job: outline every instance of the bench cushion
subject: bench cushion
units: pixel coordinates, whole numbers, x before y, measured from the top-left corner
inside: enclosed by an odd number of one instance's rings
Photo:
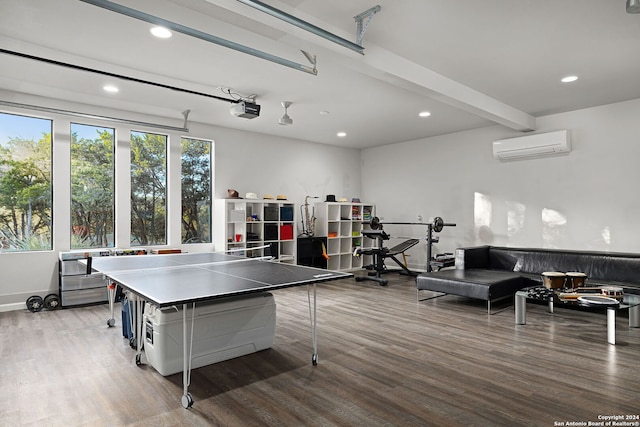
[[[515,294],[516,291],[526,286],[525,281],[521,274],[514,272],[496,270],[476,269],[460,270],[456,269],[433,272],[423,273],[417,276],[416,281],[418,290],[426,290],[491,301],[511,295]]]

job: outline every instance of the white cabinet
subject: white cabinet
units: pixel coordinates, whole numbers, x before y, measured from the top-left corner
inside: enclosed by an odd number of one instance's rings
[[[349,270],[361,268],[365,265],[371,264],[370,256],[353,257],[354,249],[361,247],[375,247],[375,241],[362,235],[363,228],[369,228],[369,222],[375,214],[375,206],[370,204],[362,203],[334,202],[321,202],[315,204],[315,212],[317,219],[315,229],[315,236],[327,236],[327,254],[329,258],[327,265],[328,270]]]
[[[230,199],[216,199],[214,207],[214,243],[216,251],[252,257],[260,257],[266,254],[267,249],[259,247],[271,245],[278,249],[278,259],[283,262],[295,262],[295,216],[296,212],[294,203],[278,200]]]

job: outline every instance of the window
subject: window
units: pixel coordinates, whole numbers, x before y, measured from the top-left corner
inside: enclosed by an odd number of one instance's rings
[[[167,136],[155,134],[138,132],[131,132],[131,246],[166,244],[166,170]]]
[[[0,113],[0,251],[32,251],[52,249],[52,193],[51,170],[52,161],[51,150],[52,120]]]
[[[77,249],[99,247],[114,247],[114,139],[115,133],[114,129],[77,124],[71,123],[71,249]]]
[[[182,243],[211,243],[211,141],[183,138],[181,142],[182,150],[181,182],[182,194],[182,206],[181,227]]]

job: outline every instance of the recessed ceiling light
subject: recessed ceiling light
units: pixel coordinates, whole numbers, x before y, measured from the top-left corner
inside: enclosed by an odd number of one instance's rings
[[[337,135],[338,137],[342,137],[341,138],[346,136],[347,135],[346,132],[338,132]]]
[[[112,85],[105,85],[104,87],[103,85],[103,90],[110,93],[115,93],[119,92],[119,90],[116,86]]]
[[[156,37],[166,39],[166,38],[170,38],[172,35],[171,31],[166,28],[159,26],[155,26],[157,27],[152,27],[150,30],[151,34],[155,36]]]
[[[566,83],[574,82],[574,81],[578,80],[578,76],[574,75],[568,75],[570,76],[566,76],[561,79],[561,82]]]
[[[432,114],[428,111],[423,111],[419,113],[419,116],[422,117],[428,117]]]

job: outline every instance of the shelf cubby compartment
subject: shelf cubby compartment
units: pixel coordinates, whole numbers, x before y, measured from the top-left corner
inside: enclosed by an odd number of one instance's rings
[[[328,239],[327,244],[327,252],[329,255],[333,255],[341,253],[340,252],[340,240],[338,239]]]
[[[336,270],[334,271],[340,270],[340,258],[339,254],[334,256],[330,256],[330,257],[327,263],[327,268],[330,270]]]
[[[339,221],[340,219],[340,206],[338,205],[331,204],[327,206],[327,218],[325,218],[329,221]]]
[[[340,230],[339,235],[342,237],[351,237],[352,233],[352,223],[349,221],[341,221],[340,226]]]
[[[294,237],[293,236],[294,224],[292,223],[282,223],[280,226],[280,240],[287,241],[292,241]]]
[[[279,240],[278,229],[278,224],[276,223],[265,223],[264,226],[264,241],[275,241]]]
[[[340,255],[340,270],[348,270],[352,268],[351,255]]]
[[[340,220],[346,221],[350,221],[351,219],[351,205],[342,204],[341,206],[340,204]]]
[[[341,222],[337,221],[332,221],[328,223],[327,232],[327,236],[330,238],[336,237],[340,236]]]
[[[247,250],[246,252],[246,256],[250,258],[256,258],[260,257],[265,256],[264,249],[259,247],[263,246],[261,242],[255,242],[253,243],[248,243],[247,246],[248,249],[255,248],[261,248],[259,249]]]
[[[343,254],[351,254],[353,251],[351,238],[341,238],[340,241],[340,253]]]

